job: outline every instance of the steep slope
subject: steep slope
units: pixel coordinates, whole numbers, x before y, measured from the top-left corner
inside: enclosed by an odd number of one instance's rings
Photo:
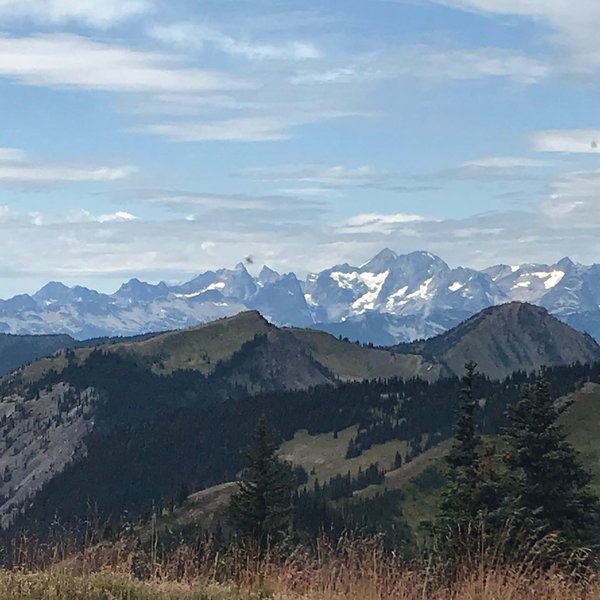
[[[316,361],[335,374],[342,381],[395,377],[409,378],[414,377],[419,377],[426,380],[434,380],[446,372],[439,363],[428,360],[418,354],[401,354],[381,348],[376,348],[341,340],[327,333],[309,329],[289,329],[290,333],[298,339]]]
[[[514,302],[486,309],[450,331],[434,338],[403,347],[414,353],[422,353],[432,360],[440,361],[456,374],[461,374],[467,361],[474,360],[482,373],[494,378],[506,377],[516,370],[534,370],[541,366],[566,365],[577,362],[590,363],[600,360],[600,347],[590,336],[576,331],[553,316],[544,308],[525,303]]]

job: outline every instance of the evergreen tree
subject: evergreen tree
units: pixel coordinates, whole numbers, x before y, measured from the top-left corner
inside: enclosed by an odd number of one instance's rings
[[[598,499],[589,488],[590,476],[579,463],[576,451],[567,441],[558,420],[560,413],[552,399],[543,369],[535,384],[524,387],[521,400],[509,409],[510,424],[506,434],[507,449],[506,462],[510,470],[510,483],[507,487],[511,492],[506,506],[514,517],[521,535],[526,534],[530,545],[552,536],[557,543],[554,547],[567,552],[597,546],[600,542],[600,508]]]
[[[482,441],[476,426],[475,415],[478,405],[474,392],[477,365],[472,361],[465,365],[465,374],[462,379],[462,387],[457,415],[454,440],[447,458],[447,485],[442,497],[439,515],[433,527],[435,549],[441,559],[454,562],[476,549],[481,550],[486,536],[492,532],[486,532],[487,521],[497,508],[497,498],[494,477],[489,474],[482,457]]]
[[[276,453],[277,445],[273,442],[264,418],[260,420],[254,435],[253,446],[246,454],[246,467],[242,473],[237,492],[232,496],[229,508],[229,520],[239,535],[255,540],[261,547],[271,538],[285,532],[290,528],[292,517],[292,500],[293,486],[291,472],[288,466],[279,460]]]
[[[475,420],[475,413],[477,406],[473,391],[476,365],[473,361],[465,365],[466,372],[462,380],[463,384],[456,422],[454,440],[450,451],[446,459],[448,483],[442,499],[441,507],[442,518],[452,523],[472,520],[478,513],[480,509],[479,495],[480,479],[480,460],[481,438],[477,432]]]
[[[403,462],[402,456],[398,450],[395,455],[394,461],[392,467],[393,469],[397,469],[401,467]]]

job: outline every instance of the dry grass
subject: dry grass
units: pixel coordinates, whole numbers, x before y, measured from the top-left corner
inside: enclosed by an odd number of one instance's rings
[[[453,600],[600,600],[600,580],[593,576],[584,581],[573,581],[558,573],[538,573],[527,566],[507,568],[471,569],[452,585],[438,581],[426,564],[412,567],[393,554],[384,552],[376,541],[355,541],[346,539],[335,545],[323,540],[319,541],[314,551],[298,550],[284,553],[268,552],[260,560],[239,547],[225,551],[205,545],[201,549],[182,546],[162,560],[154,550],[147,554],[133,550],[127,543],[99,544],[69,558],[36,552],[39,567],[26,566],[31,557],[23,554],[23,566],[0,572],[0,600],[267,600]]]

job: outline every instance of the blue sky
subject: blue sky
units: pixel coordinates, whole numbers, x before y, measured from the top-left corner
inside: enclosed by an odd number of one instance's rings
[[[208,268],[231,266],[248,255],[279,270],[304,273],[345,261],[360,263],[385,246],[400,252],[425,248],[453,264],[482,267],[496,263],[553,262],[565,255],[583,263],[597,262],[600,249],[600,126],[598,122],[600,51],[596,25],[600,20],[600,2],[591,0],[303,0],[0,0],[0,232],[2,236],[0,295],[31,292],[52,278],[112,291],[126,278],[179,281]]]

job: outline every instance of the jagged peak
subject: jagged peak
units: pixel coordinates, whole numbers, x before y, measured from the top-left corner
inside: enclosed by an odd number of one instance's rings
[[[244,263],[242,262],[240,262],[235,265],[234,270],[235,271],[244,273],[248,273],[247,269]]]
[[[575,266],[575,264],[567,255],[560,260],[556,263],[556,267],[557,266],[564,269],[569,269]]]
[[[385,270],[398,259],[398,254],[389,248],[384,248],[371,259],[365,263],[362,264],[359,268],[366,271],[374,271],[376,272]]]
[[[273,283],[280,279],[281,275],[276,271],[272,269],[266,265],[263,265],[258,277],[258,281],[263,284]]]

